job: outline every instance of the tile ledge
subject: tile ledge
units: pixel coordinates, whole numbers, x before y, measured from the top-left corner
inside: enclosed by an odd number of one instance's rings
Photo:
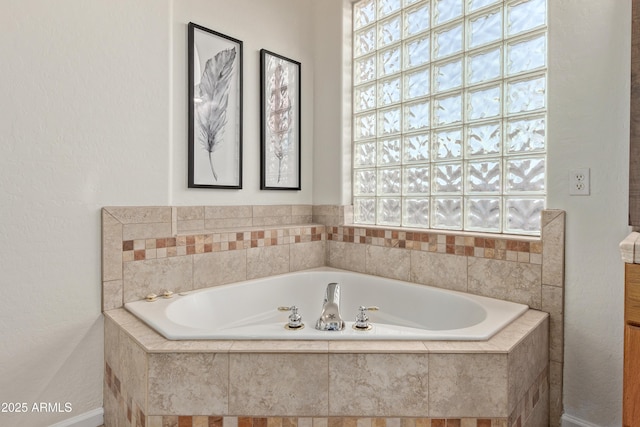
[[[626,263],[640,263],[640,233],[636,232],[631,232],[619,245],[622,261]]]
[[[302,223],[300,224],[288,224],[274,225],[252,226],[246,226],[223,228],[210,229],[192,230],[184,230],[175,234],[175,236],[185,236],[205,234],[230,233],[234,233],[258,231],[290,229],[310,227],[325,227],[325,224],[315,223]]]

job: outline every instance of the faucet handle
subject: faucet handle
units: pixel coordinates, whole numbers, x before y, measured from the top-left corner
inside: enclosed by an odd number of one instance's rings
[[[378,311],[380,307],[376,306],[368,306],[370,307],[363,306],[359,306],[359,311],[356,316],[356,320],[353,326],[354,329],[359,330],[370,330],[373,326],[369,323],[369,319],[365,311]]]
[[[289,318],[289,322],[285,326],[286,329],[300,329],[304,328],[304,324],[301,316],[298,312],[298,307],[294,305],[288,307],[286,306],[282,306],[278,307],[278,311],[291,311]]]

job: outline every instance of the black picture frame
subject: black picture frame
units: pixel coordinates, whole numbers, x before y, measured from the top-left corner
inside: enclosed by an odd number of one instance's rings
[[[239,40],[190,22],[188,29],[188,188],[201,188],[242,189],[243,83],[243,42]]]
[[[261,190],[301,190],[301,63],[265,49],[260,49],[260,65],[261,145]]]

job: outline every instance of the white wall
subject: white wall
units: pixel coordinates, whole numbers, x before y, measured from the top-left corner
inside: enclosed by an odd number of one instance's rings
[[[567,415],[599,426],[621,425],[623,326],[623,268],[617,244],[628,234],[627,218],[631,13],[631,0],[570,0],[558,1],[550,0],[549,81],[549,189],[548,206],[567,210],[566,258],[564,404]],[[567,171],[581,167],[591,167],[591,197],[568,196]]]

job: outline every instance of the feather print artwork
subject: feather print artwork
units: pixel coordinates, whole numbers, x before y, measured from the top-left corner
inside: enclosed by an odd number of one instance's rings
[[[291,103],[289,95],[288,82],[288,74],[280,63],[278,64],[269,80],[269,98],[268,102],[269,112],[267,121],[270,132],[270,144],[272,153],[278,160],[278,173],[277,182],[280,183],[282,172],[283,161],[289,151],[289,138],[292,119],[291,114]]]
[[[231,80],[233,76],[234,64],[236,56],[236,48],[231,48],[218,52],[213,58],[207,59],[200,83],[195,86],[194,99],[196,136],[204,149],[208,152],[209,160],[213,177],[217,182],[218,176],[213,165],[213,152],[219,149],[224,139],[225,128],[227,123],[227,109]]]

